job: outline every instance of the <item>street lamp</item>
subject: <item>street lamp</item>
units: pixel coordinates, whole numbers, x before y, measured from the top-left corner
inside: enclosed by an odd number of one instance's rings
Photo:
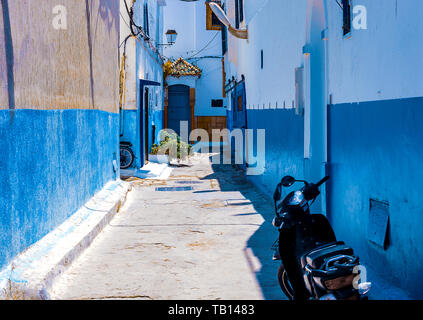
[[[165,44],[157,44],[157,46],[171,46],[175,44],[178,34],[175,30],[171,29],[169,29],[166,33],[167,43]]]
[[[220,21],[221,23],[227,27],[229,32],[234,36],[241,39],[247,39],[248,41],[248,30],[246,29],[237,29],[233,27],[228,18],[226,14],[219,4],[218,4],[212,0],[206,0],[206,1],[210,6],[211,9],[215,15]],[[199,0],[181,0],[179,1],[188,2],[195,2]]]
[[[178,35],[176,31],[174,30],[169,30],[166,32],[166,36],[167,38],[168,44],[173,45],[175,42]]]
[[[234,36],[241,39],[248,39],[248,30],[246,29],[237,29],[233,27],[230,21],[221,7],[221,6],[216,3],[212,1],[209,1],[208,3],[211,9],[217,18],[219,19],[221,23],[227,27],[229,32]]]

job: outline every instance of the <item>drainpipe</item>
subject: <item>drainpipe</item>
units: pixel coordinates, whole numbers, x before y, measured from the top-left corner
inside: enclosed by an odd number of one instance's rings
[[[325,88],[324,90],[325,104],[325,112],[324,119],[325,123],[324,152],[325,161],[324,164],[324,171],[325,176],[330,175],[330,162],[328,146],[328,128],[329,124],[328,117],[328,107],[330,102],[329,95],[329,61],[328,30],[327,26],[322,32],[321,38],[324,43],[324,50],[325,58],[324,56],[325,70],[325,80],[324,84]],[[326,184],[323,189],[323,193],[325,197],[324,201],[322,201],[322,211],[328,216],[327,204],[328,198],[328,184]],[[330,189],[330,183],[329,186]]]

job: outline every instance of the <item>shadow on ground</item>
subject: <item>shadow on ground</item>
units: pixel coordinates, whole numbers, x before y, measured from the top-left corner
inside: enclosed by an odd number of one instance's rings
[[[278,232],[272,225],[272,220],[274,216],[272,195],[265,194],[250,182],[245,175],[245,171],[234,165],[212,164],[213,174],[203,177],[202,180],[207,180],[216,179],[220,186],[221,191],[225,192],[234,191],[240,192],[253,206],[256,213],[248,213],[243,215],[259,214],[265,220],[256,232],[251,236],[247,242],[245,251],[247,259],[261,289],[264,299],[269,300],[277,300],[286,299],[278,284],[277,277],[277,271],[279,263],[272,260],[273,252],[270,248],[278,236]],[[248,253],[249,249],[259,261],[261,266],[259,269],[253,267]]]

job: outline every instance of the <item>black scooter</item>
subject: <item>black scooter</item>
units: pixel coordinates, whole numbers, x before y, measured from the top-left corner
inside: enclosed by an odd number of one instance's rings
[[[280,235],[272,247],[275,251],[273,259],[283,261],[278,271],[278,280],[282,290],[290,300],[357,300],[364,299],[371,286],[369,282],[359,282],[361,268],[358,256],[354,255],[353,249],[341,241],[337,241],[335,234],[327,218],[321,214],[310,214],[310,207],[320,194],[319,187],[329,179],[329,176],[324,178],[316,184],[286,176],[278,185],[274,194],[276,216],[273,221],[273,225],[278,228]],[[291,192],[282,199],[282,187],[291,187],[295,182],[301,182],[305,184],[300,190]]]

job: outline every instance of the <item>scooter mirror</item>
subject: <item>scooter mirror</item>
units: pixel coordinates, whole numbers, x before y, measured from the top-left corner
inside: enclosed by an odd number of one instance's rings
[[[296,181],[296,179],[294,177],[290,176],[286,176],[282,178],[281,182],[284,187],[289,187],[293,185]]]

